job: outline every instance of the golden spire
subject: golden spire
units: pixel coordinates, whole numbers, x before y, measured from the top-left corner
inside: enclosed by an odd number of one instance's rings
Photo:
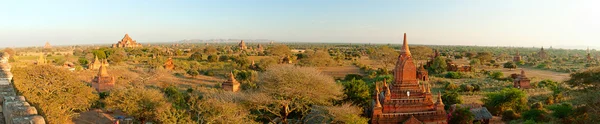
[[[98,77],[105,77],[109,76],[107,72],[107,70],[105,66],[103,65],[105,64],[101,64],[99,70]]]
[[[442,97],[440,96],[442,96],[440,91],[438,91],[438,104],[440,105],[444,105],[442,99]]]
[[[405,32],[404,35],[402,50],[406,55],[410,56],[411,55],[407,41],[407,37]]]
[[[384,77],[384,81],[383,81],[386,94],[385,93],[386,97],[391,97],[391,92],[389,86],[388,87],[387,82],[385,78]]]
[[[382,106],[379,100],[379,88],[376,82],[375,86],[376,84],[375,93],[376,97],[375,98],[375,106],[373,107],[377,108],[382,107]]]

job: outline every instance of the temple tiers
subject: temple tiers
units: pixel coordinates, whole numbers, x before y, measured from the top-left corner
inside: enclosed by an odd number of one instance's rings
[[[234,74],[232,73],[230,73],[230,76],[228,80],[222,84],[222,88],[226,91],[236,92],[239,91],[240,85],[240,84],[235,78]]]
[[[102,64],[99,69],[99,71],[98,75],[93,78],[92,83],[92,87],[97,90],[95,91],[101,92],[105,92],[113,88],[115,84],[115,80],[114,77],[110,76],[107,71],[106,67]]]
[[[117,44],[113,44],[112,47],[115,48],[124,48],[128,47],[126,48],[142,47],[142,45],[138,43],[134,40],[132,40],[128,34],[125,34],[125,35],[120,42],[119,40]]]
[[[244,41],[242,39],[241,41],[238,45],[238,47],[242,50],[247,49],[247,47]]]
[[[435,104],[433,99],[430,85],[420,84],[417,78],[417,69],[413,61],[406,38],[406,34],[404,34],[404,40],[401,53],[400,54],[394,70],[394,80],[389,86],[384,82],[383,86],[384,92],[380,92],[379,87],[376,85],[375,93],[371,113],[371,124],[387,124],[410,123],[447,124],[447,118],[443,103],[441,99],[441,93],[438,93],[437,101]]]

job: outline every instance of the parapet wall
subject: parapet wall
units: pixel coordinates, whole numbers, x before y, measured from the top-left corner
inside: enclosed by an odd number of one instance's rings
[[[1,104],[0,111],[0,123],[9,124],[45,124],[45,120],[42,116],[38,115],[38,111],[26,101],[25,97],[21,96],[17,96],[16,92],[12,83],[12,74],[10,71],[11,67],[7,60],[8,60],[8,54],[4,53],[4,55],[0,54],[0,106]]]

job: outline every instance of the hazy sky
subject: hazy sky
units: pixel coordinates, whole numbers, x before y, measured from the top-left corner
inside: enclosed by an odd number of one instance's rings
[[[409,43],[416,44],[513,46],[600,46],[600,2],[592,0],[587,1],[573,0],[417,0],[391,0],[387,1],[365,0],[197,0],[184,1],[180,0],[141,0],[137,1],[117,0],[107,0],[89,1],[85,0],[55,1],[41,0],[37,1],[23,0],[1,1],[0,8],[0,47],[27,46],[42,46],[47,41],[55,45],[80,44],[103,44],[116,43],[126,33],[139,42],[164,42],[188,39],[211,39],[216,38],[231,39],[270,39],[280,41],[322,42],[401,43],[403,33],[408,32]]]

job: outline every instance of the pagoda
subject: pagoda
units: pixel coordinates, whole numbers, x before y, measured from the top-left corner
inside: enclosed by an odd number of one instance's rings
[[[434,103],[433,98],[430,85],[420,84],[417,78],[417,69],[413,61],[406,39],[406,34],[404,34],[404,39],[402,49],[395,67],[394,74],[394,79],[389,86],[385,80],[383,83],[383,92],[379,92],[379,87],[377,84],[373,98],[373,105],[371,111],[371,124],[389,124],[410,123],[447,124],[447,115],[441,97],[441,93],[438,93],[437,102]]]
[[[95,56],[95,59],[89,64],[88,65],[88,69],[95,70],[99,69],[101,66],[102,65],[108,67],[109,65],[107,61],[107,60],[102,61],[97,58],[99,57]]]
[[[240,84],[235,78],[234,74],[232,73],[230,73],[230,77],[229,78],[226,82],[222,83],[222,88],[226,91],[236,92],[240,90]]]
[[[132,40],[128,34],[124,34],[126,35],[121,39],[123,40],[118,41],[118,43],[117,44],[113,44],[112,47],[115,48],[129,48],[142,47],[142,45],[138,43],[134,40]]]
[[[46,42],[46,43],[43,48],[48,49],[52,48],[52,47],[49,42]]]
[[[101,65],[99,69],[99,71],[98,75],[93,78],[92,83],[92,87],[98,91],[99,92],[105,92],[113,88],[115,84],[115,78],[109,75],[105,66],[103,65]]]
[[[518,74],[513,74],[515,78],[513,84],[514,82],[514,86],[515,88],[526,89],[531,88],[530,84],[530,80],[525,74],[524,70],[521,70],[521,74],[520,75]]]
[[[169,59],[165,62],[164,67],[165,69],[172,70],[176,67],[175,66],[173,62],[172,58],[167,58]]]
[[[519,51],[517,51],[515,56],[513,58],[513,62],[518,63],[522,60],[522,56],[520,55]]]
[[[239,48],[243,50],[246,49],[247,49],[247,47],[244,41],[242,39],[241,41],[238,45]]]
[[[539,58],[546,59],[548,57],[546,52],[545,51],[543,47],[541,47],[541,49],[538,53]]]

